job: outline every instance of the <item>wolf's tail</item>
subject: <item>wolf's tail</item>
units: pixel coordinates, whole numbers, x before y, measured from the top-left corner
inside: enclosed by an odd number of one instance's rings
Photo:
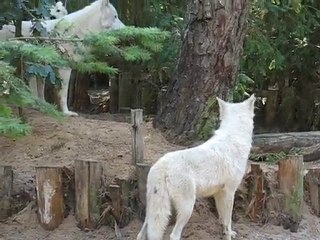
[[[165,230],[168,224],[171,211],[170,199],[168,191],[165,173],[161,171],[157,171],[157,169],[150,169],[150,172],[148,176],[147,193],[147,209],[146,213],[147,231],[148,240],[161,240],[163,236]]]

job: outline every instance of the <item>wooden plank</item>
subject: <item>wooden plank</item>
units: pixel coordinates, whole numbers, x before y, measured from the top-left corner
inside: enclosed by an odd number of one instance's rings
[[[62,222],[64,218],[64,203],[63,198],[62,175],[62,169],[59,167],[43,166],[35,167],[36,171],[36,185],[37,195],[38,215],[38,219],[42,227],[47,230],[53,230],[59,226]]]

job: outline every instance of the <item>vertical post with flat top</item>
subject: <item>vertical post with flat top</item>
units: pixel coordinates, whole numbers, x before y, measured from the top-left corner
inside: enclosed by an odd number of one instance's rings
[[[143,122],[143,110],[141,109],[133,109],[131,110],[132,130],[132,162],[133,164],[142,163],[144,159],[143,153],[144,147],[143,134],[143,130],[142,126]]]

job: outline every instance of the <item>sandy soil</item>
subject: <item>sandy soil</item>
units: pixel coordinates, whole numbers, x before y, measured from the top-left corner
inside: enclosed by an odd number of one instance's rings
[[[89,159],[102,160],[104,164],[105,175],[110,183],[115,177],[124,178],[134,173],[130,163],[131,159],[131,127],[128,122],[129,118],[124,116],[101,115],[97,116],[82,116],[75,118],[68,118],[59,122],[30,109],[26,114],[34,129],[33,133],[29,136],[16,140],[0,137],[0,163],[14,166],[14,191],[19,192],[22,188],[29,191],[33,196],[34,188],[34,166],[52,164],[70,167],[75,159]],[[90,232],[83,232],[78,229],[73,216],[69,215],[58,229],[51,231],[44,231],[37,222],[34,206],[30,203],[25,209],[0,225],[0,240],[28,240],[43,239],[68,240],[75,239],[79,240],[86,239],[117,239],[112,228],[104,226],[97,230]],[[240,218],[234,224],[234,230],[238,232],[237,239],[273,239],[277,240],[292,239],[320,239],[320,218],[311,214],[309,207],[304,206],[304,218],[299,229],[298,233],[291,233],[279,226],[267,225],[261,226],[251,223],[246,219]],[[221,228],[215,215],[211,212],[208,202],[204,200],[198,200],[194,212],[183,234],[183,239],[194,240],[201,239],[206,240],[221,239]],[[147,161],[154,162],[165,152],[180,148],[167,142],[157,130],[153,129],[151,123],[145,123],[145,153]],[[123,239],[134,239],[141,226],[141,222],[137,218],[121,230]]]

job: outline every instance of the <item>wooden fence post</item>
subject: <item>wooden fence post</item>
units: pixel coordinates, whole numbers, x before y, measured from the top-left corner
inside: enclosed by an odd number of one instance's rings
[[[280,192],[284,193],[284,204],[285,218],[283,223],[285,228],[290,228],[290,232],[297,232],[300,222],[302,218],[303,194],[303,156],[299,155],[288,155],[288,157],[284,159],[279,161],[279,169],[278,173],[279,185]]]
[[[305,181],[307,184],[308,192],[310,196],[310,200],[311,206],[314,212],[317,216],[320,216],[320,169],[318,166],[317,168],[309,169],[309,170],[305,177]]]
[[[10,216],[11,212],[10,210],[11,204],[11,200],[13,181],[13,171],[11,166],[0,166],[0,220],[3,220]]]
[[[144,151],[143,131],[142,127],[143,119],[143,110],[141,109],[131,109],[132,130],[132,162],[133,164],[142,163],[144,159],[143,153]]]
[[[78,226],[82,229],[93,229],[97,227],[99,221],[101,209],[101,196],[100,192],[102,185],[102,163],[98,161],[86,160],[75,160],[75,196],[76,200],[75,213],[76,218],[78,222]]]
[[[136,168],[138,176],[138,187],[139,195],[138,193],[139,199],[139,212],[138,214],[141,219],[144,219],[145,215],[146,201],[146,195],[147,179],[149,171],[150,171],[151,165],[144,163],[137,163],[136,166]]]
[[[63,198],[62,175],[62,170],[60,167],[46,166],[40,166],[35,168],[36,172],[36,183],[37,197],[38,213],[38,217],[40,224],[44,229],[49,230],[53,230],[59,226],[62,222],[64,218],[64,203]]]

